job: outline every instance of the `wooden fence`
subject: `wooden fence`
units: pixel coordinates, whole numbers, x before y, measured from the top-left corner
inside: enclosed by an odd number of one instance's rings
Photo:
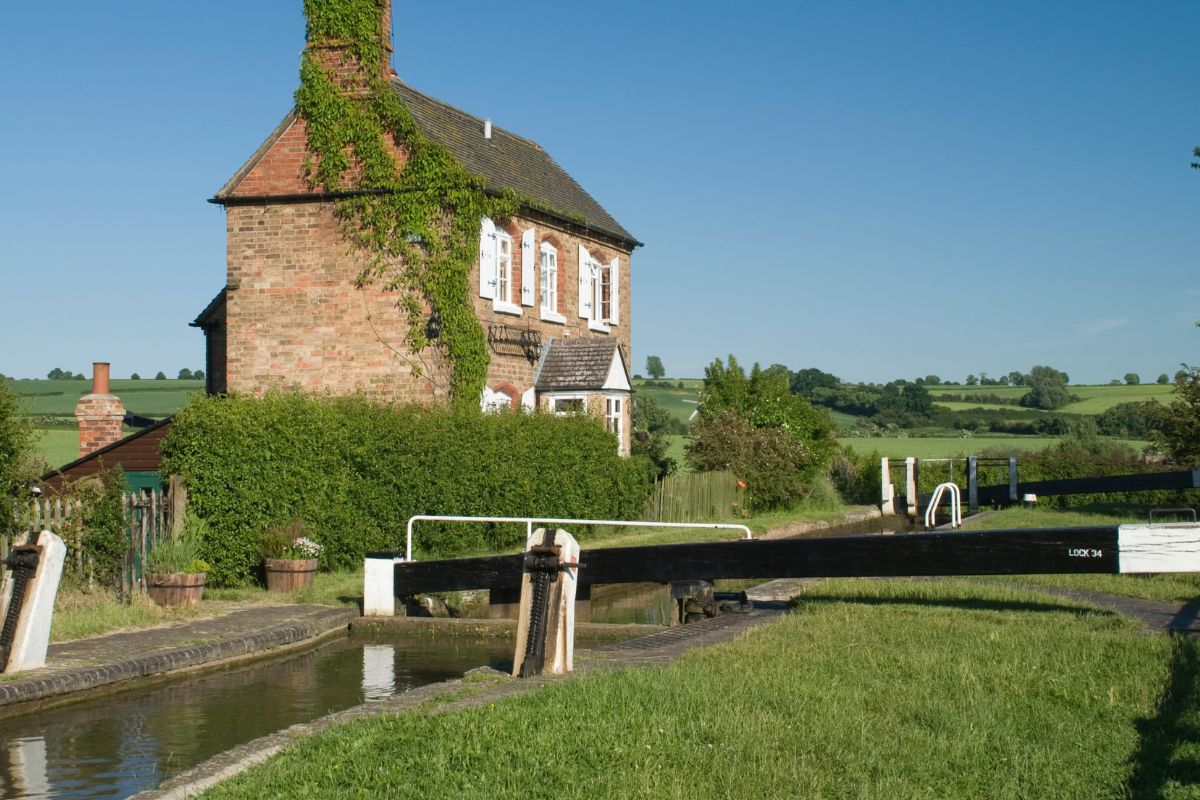
[[[145,591],[144,568],[146,557],[158,540],[172,533],[177,512],[169,494],[156,491],[143,493],[124,493],[122,498],[127,546],[118,577],[118,588],[123,598]],[[86,546],[82,503],[79,499],[41,498],[31,502],[17,517],[18,528],[23,531],[51,530],[62,538],[67,547],[66,570],[74,573],[77,578],[95,584],[94,561]],[[11,538],[0,534],[0,566],[12,545],[25,541],[26,532]]]
[[[649,521],[689,522],[713,521],[737,515],[743,504],[742,492],[732,472],[714,472],[680,473],[658,480],[647,503],[645,519]]]

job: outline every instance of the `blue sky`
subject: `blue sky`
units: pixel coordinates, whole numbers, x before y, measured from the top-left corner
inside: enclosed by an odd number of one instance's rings
[[[1080,382],[1104,382],[1134,370],[1147,380],[1200,357],[1200,171],[1187,167],[1200,137],[1200,4],[1190,0],[1152,2],[708,2],[514,3],[447,2],[411,4],[395,0],[395,68],[414,87],[538,141],[645,245],[632,258],[634,366],[640,372],[647,354],[659,354],[671,375],[695,376],[716,356],[823,369],[854,381],[937,374],[947,379],[1051,364]],[[0,202],[0,373],[39,377],[53,367],[89,372],[91,360],[109,360],[115,376],[203,366],[203,336],[188,323],[224,284],[224,212],[206,202],[290,108],[303,41],[302,0],[238,0],[6,3],[0,18],[7,39],[0,53],[0,149],[6,186]]]

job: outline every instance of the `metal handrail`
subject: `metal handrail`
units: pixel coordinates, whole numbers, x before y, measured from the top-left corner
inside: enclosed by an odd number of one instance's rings
[[[935,527],[937,509],[945,492],[949,489],[951,504],[951,528],[958,528],[962,525],[961,504],[961,489],[954,483],[947,482],[938,485],[935,489],[925,515],[925,526],[931,529]]]
[[[727,529],[743,531],[747,540],[754,539],[751,531],[746,525],[709,523],[684,523],[614,520],[516,517],[484,517],[441,515],[415,515],[409,518],[406,528],[406,548],[405,561],[412,561],[412,546],[413,524],[418,521],[473,522],[501,522],[524,523],[527,529],[527,539],[533,532],[535,523],[541,523],[557,525],[597,525],[631,527],[687,528],[698,529]]]

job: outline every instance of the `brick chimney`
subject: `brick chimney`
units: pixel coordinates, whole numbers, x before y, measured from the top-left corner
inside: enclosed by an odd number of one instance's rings
[[[332,39],[317,43],[312,40],[310,30],[306,46],[312,53],[318,63],[331,73],[344,92],[353,96],[364,97],[369,94],[372,78],[389,79],[396,74],[391,64],[393,49],[391,0],[377,0],[381,19],[380,35],[384,53],[383,63],[379,67],[379,75],[370,75],[365,72],[357,57],[351,50],[349,41]]]
[[[75,415],[78,421],[80,436],[80,457],[85,456],[122,438],[122,426],[125,410],[120,400],[110,392],[109,380],[110,376],[110,364],[106,362],[93,362],[93,383],[92,392],[80,398],[75,409]]]

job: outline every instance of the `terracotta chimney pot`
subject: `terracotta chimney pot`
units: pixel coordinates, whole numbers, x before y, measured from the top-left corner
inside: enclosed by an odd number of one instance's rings
[[[110,363],[106,362],[93,362],[93,373],[92,394],[110,394]]]

